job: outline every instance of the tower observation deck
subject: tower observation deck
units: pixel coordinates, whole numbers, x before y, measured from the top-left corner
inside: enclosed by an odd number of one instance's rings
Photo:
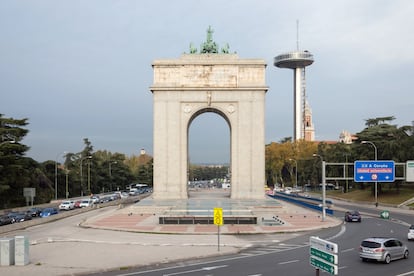
[[[290,52],[279,55],[274,58],[274,66],[281,68],[286,68],[294,70],[294,131],[293,140],[299,140],[304,138],[304,132],[305,126],[304,122],[305,94],[305,67],[311,65],[314,61],[313,56],[310,52],[306,51],[301,51],[297,50],[299,51]]]

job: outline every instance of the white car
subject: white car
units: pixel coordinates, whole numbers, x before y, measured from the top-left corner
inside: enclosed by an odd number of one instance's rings
[[[407,236],[408,240],[414,240],[414,224],[410,226]]]
[[[80,208],[89,207],[93,205],[93,203],[92,199],[84,199],[84,201],[83,199],[79,205]]]
[[[74,202],[72,201],[62,201],[60,205],[59,206],[59,210],[70,210],[74,209]]]

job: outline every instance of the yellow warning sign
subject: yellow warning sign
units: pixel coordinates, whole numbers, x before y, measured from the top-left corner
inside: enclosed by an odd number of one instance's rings
[[[223,225],[223,212],[222,208],[214,208],[214,224],[219,226]]]

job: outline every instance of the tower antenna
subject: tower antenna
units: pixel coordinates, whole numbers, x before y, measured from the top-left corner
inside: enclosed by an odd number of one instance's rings
[[[297,19],[297,49],[296,51],[284,53],[275,57],[274,60],[274,65],[279,68],[283,68],[292,69],[294,73],[294,131],[293,140],[299,140],[305,138],[305,118],[304,120],[306,106],[305,81],[305,67],[310,66],[314,62],[313,55],[308,51],[303,51],[299,50],[299,22]]]
[[[296,29],[297,33],[296,35],[297,37],[297,49],[299,52],[299,20],[296,20],[296,27],[297,31]]]

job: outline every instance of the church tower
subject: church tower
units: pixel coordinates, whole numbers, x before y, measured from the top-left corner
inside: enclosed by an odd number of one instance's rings
[[[312,119],[312,111],[307,100],[305,101],[304,118],[304,140],[307,141],[314,141],[315,139],[315,131]]]

